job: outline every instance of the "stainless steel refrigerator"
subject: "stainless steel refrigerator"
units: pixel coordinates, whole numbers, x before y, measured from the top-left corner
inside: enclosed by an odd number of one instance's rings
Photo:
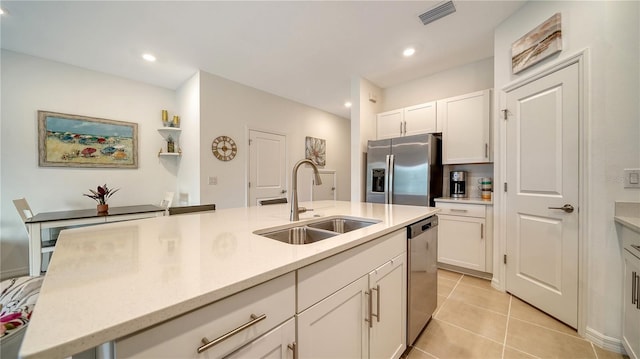
[[[434,199],[442,195],[442,184],[441,141],[439,136],[431,134],[422,134],[389,139],[368,141],[366,177],[366,202],[428,206],[435,206]]]

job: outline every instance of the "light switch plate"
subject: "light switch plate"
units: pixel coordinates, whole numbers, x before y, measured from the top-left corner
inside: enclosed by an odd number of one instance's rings
[[[624,188],[640,188],[640,169],[624,169]]]
[[[218,184],[218,180],[217,176],[210,176],[208,179],[208,184],[211,185],[216,185]]]

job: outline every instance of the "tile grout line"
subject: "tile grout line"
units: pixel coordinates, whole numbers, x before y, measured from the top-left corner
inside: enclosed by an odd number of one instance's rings
[[[512,302],[512,297],[510,294],[509,299],[509,303],[506,322],[504,338],[501,358],[504,359],[505,355],[507,338],[508,334],[509,323],[510,319]]]

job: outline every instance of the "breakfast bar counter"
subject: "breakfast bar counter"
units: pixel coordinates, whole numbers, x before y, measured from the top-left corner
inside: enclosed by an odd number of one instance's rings
[[[217,301],[226,297],[385,235],[436,213],[436,208],[333,201],[321,201],[301,204],[314,211],[302,214],[299,222],[290,222],[288,204],[219,210],[215,212],[159,217],[62,231],[20,351],[22,358],[63,358],[120,338]],[[254,234],[265,229],[280,229],[333,216],[342,216],[372,219],[379,223],[309,244],[293,245]]]

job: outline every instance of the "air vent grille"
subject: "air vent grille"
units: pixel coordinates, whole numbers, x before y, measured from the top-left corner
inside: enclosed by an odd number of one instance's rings
[[[425,26],[426,25],[443,17],[453,13],[456,11],[453,1],[447,1],[437,5],[433,8],[418,16]]]

